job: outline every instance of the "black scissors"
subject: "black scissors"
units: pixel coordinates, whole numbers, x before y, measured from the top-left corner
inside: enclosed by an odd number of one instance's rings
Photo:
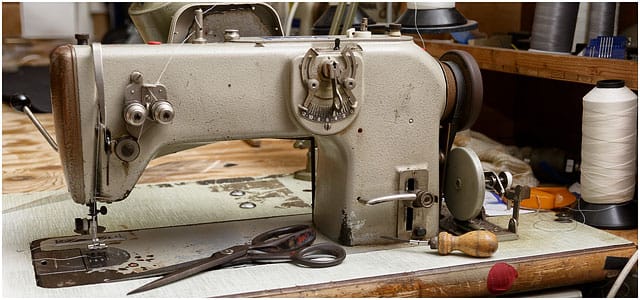
[[[327,243],[312,245],[316,238],[316,231],[308,225],[295,225],[274,229],[260,234],[253,238],[249,244],[234,246],[214,253],[209,257],[188,262],[165,268],[176,270],[159,279],[142,286],[128,293],[129,295],[150,290],[214,268],[249,263],[271,263],[289,261],[297,265],[314,268],[331,267],[339,264],[346,258],[346,252],[342,247]]]

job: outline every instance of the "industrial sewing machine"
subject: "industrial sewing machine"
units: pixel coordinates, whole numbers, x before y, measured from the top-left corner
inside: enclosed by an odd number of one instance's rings
[[[203,28],[197,26],[190,42],[182,44],[143,45],[68,45],[59,47],[52,55],[52,98],[58,143],[69,190],[75,202],[89,206],[94,223],[86,225],[95,233],[99,202],[111,203],[126,199],[151,159],[209,142],[239,139],[275,138],[313,138],[318,147],[313,210],[313,221],[318,230],[330,238],[346,245],[378,244],[384,242],[381,235],[403,238],[428,238],[437,235],[444,169],[455,132],[469,127],[475,121],[481,101],[482,85],[478,67],[469,54],[457,51],[449,52],[438,60],[414,44],[411,37],[392,32],[386,35],[371,35],[364,26],[362,30],[339,36],[300,37],[241,37],[235,29],[226,31],[224,43],[208,43],[202,36]],[[202,24],[202,10],[194,10],[197,24]],[[473,207],[471,215],[480,212]]]
[[[102,46],[98,44],[60,47],[52,56],[53,90],[58,141],[69,190],[75,202],[89,207],[93,219],[87,224],[93,240],[87,252],[86,235],[69,238],[52,238],[30,245],[34,268],[58,276],[51,288],[88,283],[75,280],[79,277],[94,279],[103,274],[113,276],[91,282],[112,282],[120,279],[114,271],[130,272],[152,256],[121,252],[127,242],[135,243],[140,236],[110,244],[105,248],[103,237],[128,237],[126,230],[97,235],[98,202],[115,202],[126,199],[148,162],[155,157],[211,141],[265,137],[315,139],[319,149],[316,169],[313,220],[317,228],[330,238],[349,245],[386,243],[382,236],[425,239],[435,236],[444,206],[458,219],[466,220],[478,214],[477,196],[483,192],[488,179],[504,189],[510,179],[483,175],[478,159],[462,148],[451,149],[452,138],[456,131],[470,126],[478,110],[481,82],[474,61],[464,52],[451,52],[437,60],[414,45],[410,38],[395,33],[369,36],[364,29],[362,33],[325,37],[241,37],[231,30],[223,43],[203,42],[197,34],[188,44]],[[217,238],[215,248],[227,244],[227,235],[219,233],[235,225],[224,224],[214,235],[206,232],[206,239]],[[85,287],[86,295],[97,295],[119,284]],[[49,237],[56,236],[39,229],[55,223],[38,221],[30,232]],[[24,258],[25,239],[20,239],[22,246],[11,248],[11,259]],[[23,212],[20,216],[40,215],[51,206],[40,206]],[[73,247],[85,249],[65,257],[53,255]],[[432,272],[397,268],[393,272],[406,274]],[[408,249],[391,249],[390,262],[396,257]],[[414,262],[438,261],[438,257],[425,255]],[[160,239],[165,242],[181,239],[179,233]],[[362,253],[363,261],[370,265],[369,253]],[[333,283],[344,278],[330,277],[323,280]],[[15,274],[16,281],[24,281],[24,273]],[[196,229],[185,226],[173,234]],[[108,259],[111,269],[107,269],[101,259]],[[108,256],[88,256],[101,251]],[[46,211],[54,220],[62,217]],[[532,251],[538,261],[541,254]],[[75,293],[80,287],[66,290]]]
[[[98,208],[98,202],[111,203],[127,199],[148,163],[154,158],[216,141],[265,138],[312,139],[318,149],[313,171],[313,224],[323,235],[344,245],[373,245],[389,243],[388,237],[398,240],[429,239],[437,236],[444,221],[466,222],[481,215],[485,186],[499,187],[504,194],[512,182],[508,176],[484,173],[476,155],[466,148],[451,149],[456,132],[470,127],[477,117],[482,99],[482,81],[478,66],[470,55],[461,51],[450,51],[437,60],[415,44],[411,36],[403,36],[397,26],[390,26],[387,35],[371,35],[364,19],[359,31],[348,30],[345,35],[302,37],[278,37],[280,23],[268,27],[258,21],[258,34],[270,28],[272,37],[245,37],[236,29],[213,30],[219,23],[205,19],[206,12],[226,13],[275,14],[268,6],[257,4],[233,5],[204,5],[188,4],[179,8],[173,19],[167,44],[110,45],[88,44],[80,38],[78,45],[59,46],[51,55],[51,90],[57,142],[69,192],[76,203],[89,206],[89,216],[76,226],[89,235],[84,248],[97,255],[87,263],[98,268],[127,261],[128,252],[108,247],[98,234],[98,215],[107,211]],[[153,30],[142,35],[159,37]],[[35,250],[47,241],[36,241]],[[46,267],[44,273],[57,272]]]

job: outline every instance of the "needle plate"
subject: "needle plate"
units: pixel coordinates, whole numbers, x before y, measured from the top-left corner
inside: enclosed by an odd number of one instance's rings
[[[35,272],[37,285],[41,287],[52,288],[90,284],[104,282],[104,278],[110,278],[114,275],[104,271],[103,268],[123,264],[131,258],[127,251],[112,246],[99,250],[89,250],[86,245],[92,241],[87,235],[73,237],[35,240],[31,244],[32,264]],[[100,237],[105,241],[121,240],[122,234],[108,234]]]

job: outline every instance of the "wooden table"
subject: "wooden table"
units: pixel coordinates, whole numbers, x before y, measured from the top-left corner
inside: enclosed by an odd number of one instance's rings
[[[381,296],[386,297],[454,297],[491,296],[487,289],[487,273],[498,262],[504,262],[514,267],[520,275],[509,292],[523,292],[597,281],[615,276],[619,270],[607,270],[603,268],[608,257],[630,257],[637,249],[637,230],[623,231],[609,231],[633,242],[573,251],[534,255],[518,258],[499,258],[485,261],[477,260],[470,264],[460,265],[450,265],[433,269],[420,269],[384,275],[368,276],[364,274],[359,278],[259,291],[246,292],[243,296],[341,297]],[[293,149],[291,140],[262,140],[261,148],[254,148],[241,141],[221,142],[163,157],[153,161],[141,179],[141,183],[174,182],[242,176],[263,176],[273,174],[291,173],[305,167],[306,150]],[[3,194],[7,194],[64,189],[64,181],[58,157],[24,116],[3,105]],[[39,115],[40,119],[48,130],[53,131],[51,115]],[[439,259],[442,263],[447,257],[436,257],[428,259]],[[513,253],[515,249],[500,248]],[[543,246],[545,241],[540,241],[537,246]],[[460,258],[454,255],[451,259]]]

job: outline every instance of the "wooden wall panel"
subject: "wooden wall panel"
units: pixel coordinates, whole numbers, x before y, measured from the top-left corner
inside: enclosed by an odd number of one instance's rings
[[[2,2],[2,37],[17,37],[21,36],[21,31],[20,8],[20,3],[10,3]]]
[[[519,31],[521,30],[521,21],[522,3],[518,3],[502,2],[498,3],[492,2],[474,2],[470,3],[466,2],[457,2],[456,7],[467,19],[476,20],[479,24],[478,30],[491,36],[491,35],[497,33],[503,33]]]

